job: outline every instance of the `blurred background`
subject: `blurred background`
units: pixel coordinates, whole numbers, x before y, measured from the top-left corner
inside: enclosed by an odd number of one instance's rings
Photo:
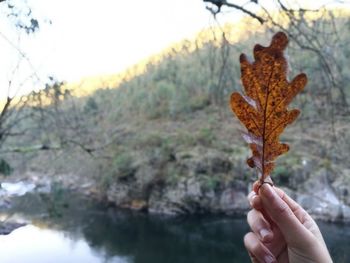
[[[240,136],[241,126],[229,107],[230,93],[243,90],[240,79],[239,54],[244,53],[253,61],[252,51],[255,44],[269,45],[273,33],[284,31],[291,41],[285,53],[289,63],[289,80],[301,72],[308,74],[309,83],[289,108],[300,108],[302,113],[296,122],[285,131],[280,139],[291,146],[290,151],[278,159],[272,179],[310,212],[319,221],[327,243],[336,262],[349,262],[350,218],[350,114],[350,1],[302,1],[256,0],[252,1],[216,0],[84,1],[0,0],[0,220],[0,262],[249,262],[241,239],[248,229],[244,216],[249,208],[246,196],[258,174],[245,163],[251,152]]]

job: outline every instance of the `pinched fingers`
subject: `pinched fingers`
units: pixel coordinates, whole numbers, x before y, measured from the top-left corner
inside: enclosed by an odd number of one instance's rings
[[[257,210],[262,210],[263,208],[262,202],[260,196],[258,195],[259,191],[259,189],[261,186],[261,185],[260,181],[256,181],[253,183],[252,190],[248,195],[247,197],[249,201],[251,207]]]
[[[285,240],[281,232],[276,225],[272,225],[270,221],[266,218],[262,212],[254,209],[249,211],[247,216],[247,220],[249,225],[251,229],[255,234],[261,241],[270,251],[277,259],[285,248],[286,244]]]
[[[246,248],[251,256],[253,262],[276,263],[277,263],[277,261],[273,254],[269,251],[269,250],[259,239],[253,232],[250,232],[245,235],[244,239],[244,243]]]
[[[304,226],[302,222],[298,216],[301,208],[298,206],[292,206],[297,204],[296,203],[288,202],[291,200],[286,199],[286,195],[283,191],[275,190],[275,188],[267,184],[263,184],[260,188],[259,193],[264,209],[264,213],[269,216],[282,232],[288,244],[299,245],[307,245],[313,242],[313,238],[311,232]],[[300,243],[302,239],[303,244]]]
[[[259,237],[261,241],[266,242],[270,242],[273,238],[273,234],[270,223],[265,219],[261,212],[255,209],[253,209],[248,212],[247,219],[249,225],[252,231]]]

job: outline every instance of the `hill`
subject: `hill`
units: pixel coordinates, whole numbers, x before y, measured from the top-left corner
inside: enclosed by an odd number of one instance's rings
[[[238,24],[201,32],[193,41],[184,41],[119,75],[102,77],[103,86],[96,80],[88,80],[86,85],[70,86],[60,84],[49,87],[40,94],[33,94],[28,98],[34,101],[25,111],[32,117],[20,125],[17,130],[28,130],[22,140],[10,139],[5,146],[22,148],[21,154],[11,153],[2,155],[14,167],[16,176],[37,176],[45,178],[50,174],[71,185],[79,185],[88,180],[95,184],[90,190],[104,196],[115,205],[161,213],[240,213],[248,208],[245,199],[249,184],[256,179],[253,171],[247,168],[245,161],[249,153],[238,132],[238,124],[227,105],[230,92],[240,89],[240,70],[238,64],[239,53],[244,52],[251,56],[251,50],[255,43],[267,45],[273,30],[266,28],[255,29],[253,21],[245,20]],[[306,72],[310,80],[305,92],[300,95],[293,106],[301,108],[303,113],[296,124],[282,138],[291,144],[292,150],[280,160],[274,175],[275,182],[285,188],[317,216],[330,219],[350,218],[349,198],[347,194],[350,190],[350,167],[346,161],[349,150],[349,116],[345,105],[350,93],[349,75],[350,37],[349,16],[336,14],[318,17],[306,22],[317,32],[317,39],[305,40],[300,44],[292,40],[288,50],[291,77],[301,71]],[[53,149],[49,153],[45,151],[32,151],[26,147],[33,144]],[[326,192],[338,200],[337,205],[322,199]],[[49,102],[44,108],[37,107],[38,95]],[[309,26],[302,31],[307,35],[313,36]],[[322,48],[315,51],[310,46],[318,44]],[[290,27],[290,34],[296,34],[296,28]],[[248,24],[253,24],[253,29],[248,30]]]

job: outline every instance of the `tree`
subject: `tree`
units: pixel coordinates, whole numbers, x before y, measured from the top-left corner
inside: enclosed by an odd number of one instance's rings
[[[239,5],[238,1],[230,0],[203,0],[208,10],[216,17],[223,14],[227,10],[236,10],[245,14],[253,19],[266,32],[284,31],[291,41],[289,50],[291,57],[296,54],[303,54],[303,59],[298,55],[300,61],[290,61],[294,65],[299,65],[298,70],[305,71],[310,75],[310,83],[305,90],[306,94],[301,96],[300,103],[301,108],[307,108],[309,114],[304,114],[309,122],[322,123],[324,130],[331,130],[324,139],[324,147],[319,147],[319,155],[323,158],[328,158],[332,160],[344,160],[348,149],[345,142],[349,140],[344,128],[349,120],[349,98],[350,92],[348,59],[349,61],[349,29],[350,22],[349,1],[331,1],[324,5],[313,2],[315,7],[311,9],[301,1],[287,1],[277,0],[273,1],[274,7],[268,6],[266,1],[252,0]]]
[[[265,25],[273,30],[279,30],[285,32],[299,49],[309,51],[316,56],[325,76],[325,82],[328,98],[330,98],[332,107],[337,106],[337,113],[341,112],[345,114],[349,114],[349,105],[347,95],[344,89],[344,78],[337,60],[335,49],[325,48],[333,45],[334,47],[340,42],[339,29],[334,21],[334,15],[331,11],[327,10],[327,5],[338,3],[338,8],[344,7],[347,3],[340,1],[331,1],[326,5],[322,5],[312,9],[306,7],[292,2],[278,0],[274,1],[274,10],[267,6],[266,1],[262,2],[257,0],[252,0],[242,5],[236,4],[232,1],[222,0],[203,0],[207,5],[207,9],[215,16],[221,13],[224,8],[236,9],[246,14],[259,22],[262,26]],[[318,24],[310,23],[310,16],[319,17],[324,17],[324,21],[318,20]],[[329,112],[333,117],[336,113],[333,107]],[[326,20],[330,20],[330,26],[324,26]],[[333,90],[338,90],[337,95]],[[329,37],[330,34],[334,37]]]
[[[23,112],[29,102],[25,96],[18,96],[22,88],[30,78],[34,78],[39,79],[35,69],[25,53],[8,37],[0,31],[0,37],[12,47],[18,54],[20,58],[17,64],[13,70],[12,79],[9,79],[8,83],[8,87],[1,87],[1,89],[7,89],[7,93],[4,101],[0,101],[0,149],[4,142],[10,137],[15,137],[23,135],[26,131],[22,130],[14,132],[14,128],[18,126],[24,120],[31,117],[31,115]],[[0,0],[0,13],[4,18],[5,16],[18,32],[18,34],[23,34],[30,35],[36,33],[39,29],[40,24],[39,19],[34,16],[31,9],[28,5],[26,1],[4,0]],[[21,60],[23,60],[28,64],[32,71],[32,72],[22,83],[14,84],[14,79],[15,72],[19,70],[19,65]]]

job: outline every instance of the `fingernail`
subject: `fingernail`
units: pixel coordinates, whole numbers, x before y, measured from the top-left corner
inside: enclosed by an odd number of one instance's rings
[[[253,191],[248,194],[248,198],[251,198],[255,193]]]
[[[267,229],[261,229],[259,232],[260,235],[262,240],[264,241],[268,241],[265,239],[268,239],[268,236],[271,236],[272,232]]]
[[[249,202],[250,206],[253,207],[253,200],[256,196],[256,193],[254,192],[250,192],[247,197]]]
[[[264,262],[267,263],[276,263],[276,261],[274,257],[270,255],[265,255],[264,258]]]

